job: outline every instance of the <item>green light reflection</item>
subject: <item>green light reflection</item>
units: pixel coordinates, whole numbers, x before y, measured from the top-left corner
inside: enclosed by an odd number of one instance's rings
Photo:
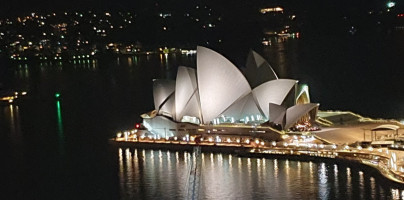
[[[61,154],[64,154],[64,141],[63,124],[61,110],[61,105],[59,100],[56,101],[57,112],[57,116],[58,130],[59,148]]]

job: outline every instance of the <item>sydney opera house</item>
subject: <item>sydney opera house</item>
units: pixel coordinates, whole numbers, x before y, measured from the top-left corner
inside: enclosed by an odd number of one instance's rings
[[[143,124],[152,135],[163,138],[174,137],[185,137],[199,135],[251,136],[260,137],[276,141],[283,133],[290,131],[307,130],[316,126],[315,122],[319,104],[311,103],[307,86],[298,84],[297,80],[279,78],[267,61],[255,52],[251,51],[247,59],[246,66],[243,72],[222,55],[210,49],[198,46],[197,51],[197,64],[196,69],[182,66],[178,67],[176,80],[170,80],[158,79],[153,81],[154,110],[142,115]]]

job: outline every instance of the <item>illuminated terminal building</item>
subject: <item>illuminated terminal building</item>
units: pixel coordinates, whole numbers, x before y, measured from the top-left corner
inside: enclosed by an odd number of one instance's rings
[[[143,119],[143,124],[152,135],[159,138],[201,136],[207,135],[216,136],[258,137],[269,140],[280,140],[281,135],[288,131],[306,131],[316,128],[315,122],[319,104],[310,103],[307,85],[299,85],[297,80],[279,78],[266,60],[252,50],[247,59],[246,68],[243,73],[227,59],[213,50],[203,47],[197,47],[197,69],[181,66],[178,69],[176,80],[168,80],[158,79],[153,81],[154,111],[141,115]]]

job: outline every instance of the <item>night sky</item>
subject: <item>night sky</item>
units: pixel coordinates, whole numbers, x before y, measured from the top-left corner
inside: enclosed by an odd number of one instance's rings
[[[168,4],[172,7],[180,9],[186,7],[186,4],[190,4],[201,3],[209,5],[221,12],[229,12],[238,13],[245,9],[251,8],[257,6],[268,6],[281,5],[293,9],[301,9],[309,11],[317,11],[321,12],[321,10],[337,11],[341,9],[353,10],[354,11],[367,10],[370,8],[384,7],[388,0],[341,0],[337,1],[331,0],[309,0],[305,1],[299,0],[235,0],[229,1],[199,0],[188,1],[184,0],[16,0],[18,1],[3,0],[0,4],[0,15],[6,15],[19,14],[34,11],[50,11],[81,10],[107,10],[114,9],[119,10],[138,9],[157,2],[161,4]],[[396,7],[400,9],[404,7],[396,0]]]

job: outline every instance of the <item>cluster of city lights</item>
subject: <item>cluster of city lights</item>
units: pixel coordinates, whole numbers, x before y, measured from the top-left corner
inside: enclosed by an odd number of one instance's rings
[[[116,135],[117,140],[132,141],[169,141],[188,142],[195,143],[197,138],[196,136],[191,136],[188,134],[182,137],[172,136],[174,137],[165,136],[167,137],[162,137],[158,135],[148,135],[144,134],[138,135],[138,129],[132,129],[134,130],[118,132]],[[265,146],[266,143],[262,139],[246,137],[222,137],[215,135],[217,136],[198,137],[200,143],[224,144],[242,144],[259,146]],[[274,145],[274,143],[269,143]],[[276,146],[276,141],[275,143]]]

